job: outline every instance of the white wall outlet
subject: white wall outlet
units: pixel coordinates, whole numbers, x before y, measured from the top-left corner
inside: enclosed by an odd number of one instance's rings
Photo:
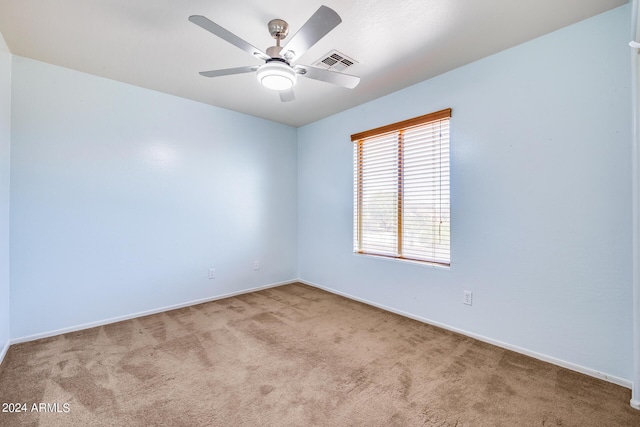
[[[463,303],[467,305],[472,305],[472,292],[470,291],[464,291],[463,296]]]
[[[208,278],[210,279],[214,279],[215,277],[215,269],[211,268],[210,268],[208,272]]]
[[[253,270],[259,270],[260,268],[260,262],[258,261],[254,261],[253,264]]]

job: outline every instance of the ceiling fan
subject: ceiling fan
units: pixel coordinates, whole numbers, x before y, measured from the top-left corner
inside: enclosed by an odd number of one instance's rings
[[[284,47],[280,46],[281,41],[288,36],[288,23],[281,19],[273,19],[268,24],[268,28],[271,35],[276,41],[276,45],[268,48],[265,53],[202,15],[194,15],[189,17],[190,21],[226,41],[254,56],[266,62],[260,66],[247,66],[200,72],[204,77],[214,77],[255,72],[259,82],[267,88],[278,91],[282,102],[286,102],[295,100],[293,89],[297,81],[297,75],[334,84],[351,89],[358,85],[360,78],[355,76],[311,66],[296,64],[297,60],[311,47],[342,22],[338,14],[328,6],[321,6],[289,41]]]

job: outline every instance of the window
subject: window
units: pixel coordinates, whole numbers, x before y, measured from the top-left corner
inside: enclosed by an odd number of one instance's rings
[[[351,139],[354,143],[354,252],[445,265],[450,265],[449,121],[451,116],[451,108],[353,135]]]

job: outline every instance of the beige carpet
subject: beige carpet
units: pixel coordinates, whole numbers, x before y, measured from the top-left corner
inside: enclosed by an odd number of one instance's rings
[[[27,413],[0,413],[1,426],[236,426],[559,426],[640,426],[640,412],[629,408],[629,390],[300,284],[294,284],[59,336],[12,346],[0,368],[0,402],[27,403]],[[47,412],[30,411],[41,402]]]

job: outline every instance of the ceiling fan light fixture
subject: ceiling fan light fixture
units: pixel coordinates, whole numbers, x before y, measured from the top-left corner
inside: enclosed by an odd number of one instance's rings
[[[279,91],[290,89],[297,83],[297,74],[290,66],[285,63],[277,61],[271,61],[261,66],[257,71],[257,79],[263,86],[269,89]]]

